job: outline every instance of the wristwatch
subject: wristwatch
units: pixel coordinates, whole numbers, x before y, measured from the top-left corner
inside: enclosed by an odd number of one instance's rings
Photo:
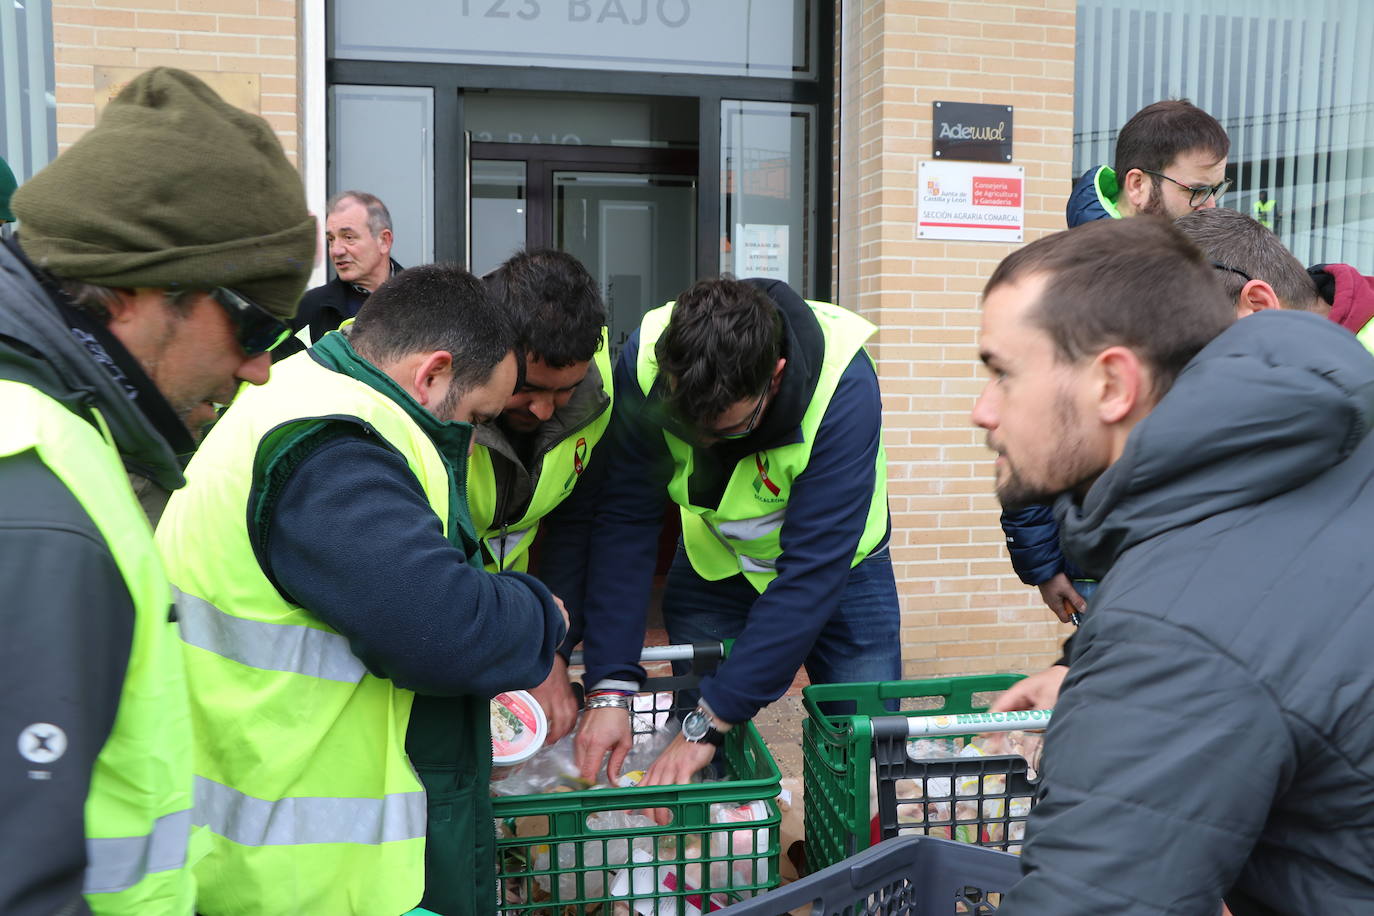
[[[682,733],[686,741],[694,743],[705,743],[718,747],[722,746],[724,739],[724,733],[718,730],[712,725],[710,716],[704,709],[699,706],[684,717],[682,721]]]

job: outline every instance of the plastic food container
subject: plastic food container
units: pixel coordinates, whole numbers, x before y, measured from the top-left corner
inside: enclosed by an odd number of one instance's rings
[[[512,766],[526,761],[541,749],[548,734],[547,719],[540,705],[528,691],[518,690],[500,694],[490,701],[490,720],[494,766]]]

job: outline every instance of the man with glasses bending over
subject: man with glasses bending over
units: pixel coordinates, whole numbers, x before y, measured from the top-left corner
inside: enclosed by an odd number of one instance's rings
[[[205,426],[245,381],[259,385],[269,378],[269,347],[283,336],[314,262],[316,231],[300,180],[266,121],[225,104],[207,85],[180,70],[156,69],[137,77],[111,102],[97,125],[13,195],[20,232],[0,246],[0,492],[0,728],[12,748],[0,770],[0,913],[188,914],[196,896],[187,854],[192,802],[191,719],[171,591],[148,524],[183,481],[181,466]]]
[[[1114,165],[1090,169],[1077,182],[1065,209],[1069,228],[1099,219],[1154,215],[1175,219],[1197,210],[1215,208],[1232,183],[1225,176],[1230,141],[1219,121],[1184,98],[1158,101],[1138,111],[1118,134]],[[1059,546],[1059,532],[1050,505],[1033,505],[1003,512],[1002,523],[1014,569],[1025,584],[1036,586],[1049,609],[1065,622],[1084,610],[1096,583],[1083,577],[1065,558]]]
[[[628,697],[645,677],[638,663],[662,517],[669,499],[679,507],[684,532],[667,578],[662,617],[673,643],[737,639],[730,657],[700,684],[701,704],[683,719],[683,731],[648,770],[644,785],[680,784],[710,762],[725,733],[783,694],[803,664],[814,682],[874,681],[900,677],[899,609],[888,547],[890,526],[878,380],[865,346],[875,327],[844,308],[805,300],[780,281],[719,279],[698,282],[673,303],[650,312],[620,354],[614,375],[616,406],[608,434],[609,448],[593,531],[584,610],[588,705],[576,742],[583,776],[594,776],[609,751],[609,776],[614,780],[629,748]]]

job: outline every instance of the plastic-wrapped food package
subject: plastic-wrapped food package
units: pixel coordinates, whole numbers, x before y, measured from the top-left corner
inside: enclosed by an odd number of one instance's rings
[[[715,831],[710,834],[710,853],[713,859],[722,860],[728,858],[735,874],[733,884],[747,885],[765,882],[769,879],[767,853],[769,846],[769,830],[765,827]],[[765,802],[757,800],[744,805],[714,804],[710,808],[712,822],[719,824],[753,823],[765,820],[769,813]],[[713,885],[727,883],[725,879],[713,877]],[[716,864],[723,870],[723,861]]]
[[[552,745],[547,745],[522,764],[494,771],[490,789],[495,795],[524,795],[605,787],[610,784],[589,782],[581,778],[575,760],[574,732]],[[615,785],[622,787],[637,785],[643,774],[680,729],[674,721],[652,734],[637,736],[622,768],[622,775]]]
[[[973,843],[1020,843],[1024,838],[1025,822],[1033,801],[1028,797],[997,798],[1007,792],[1007,776],[998,772],[955,777],[899,778],[894,783],[899,830]],[[1032,732],[1013,731],[979,735],[965,743],[953,738],[925,738],[908,741],[907,758],[917,761],[1008,755],[1022,756],[1028,761],[1027,777],[1034,780],[1041,749],[1041,734]]]
[[[769,837],[768,828],[744,827],[712,831],[705,836],[705,850],[700,835],[690,833],[683,841],[680,857],[688,863],[681,867],[681,886],[677,864],[655,864],[674,858],[660,847],[658,858],[637,842],[633,851],[631,866],[612,873],[610,896],[628,898],[624,905],[618,902],[612,912],[627,916],[678,916],[678,899],[682,901],[682,916],[697,916],[720,909],[732,902],[730,896],[717,890],[723,888],[742,888],[769,881],[767,856]],[[747,825],[768,819],[768,806],[762,801],[754,801],[744,805],[712,804],[710,810],[711,823],[725,825]],[[681,897],[673,895],[680,891],[699,891],[708,884],[712,893],[689,893]],[[734,897],[746,895],[749,891],[735,891]]]

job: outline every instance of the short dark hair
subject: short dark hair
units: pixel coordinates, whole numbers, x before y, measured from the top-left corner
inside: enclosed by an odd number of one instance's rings
[[[480,280],[456,265],[439,263],[413,267],[394,275],[369,296],[359,311],[348,337],[358,354],[381,367],[418,352],[446,351],[452,355],[454,368],[453,392],[462,393],[489,380],[495,367],[513,350],[515,333],[503,310],[494,305]]]
[[[1000,263],[984,288],[984,297],[995,288],[1039,274],[1049,278],[1028,319],[1051,337],[1059,360],[1070,363],[1095,355],[1110,346],[1125,346],[1136,352],[1151,369],[1155,399],[1163,397],[1187,362],[1235,320],[1234,299],[1226,298],[1212,265],[1184,235],[1160,217],[1145,216],[1124,220],[1099,220],[1040,239],[1012,253]]]
[[[709,424],[737,402],[761,394],[772,376],[782,351],[783,323],[776,305],[758,286],[731,278],[700,280],[677,298],[668,324],[654,348],[659,371],[667,380],[666,405],[680,418],[695,425]]]
[[[602,344],[602,330],[606,323],[606,311],[596,282],[578,259],[564,252],[550,249],[533,249],[516,254],[482,278],[494,303],[506,311],[516,331],[518,345],[526,355],[535,357],[553,369],[563,369],[575,363],[591,360]]]
[[[1118,135],[1114,164],[1118,182],[1124,182],[1127,171],[1138,169],[1159,172],[1167,168],[1182,154],[1194,151],[1203,151],[1219,161],[1229,155],[1230,141],[1221,123],[1186,99],[1170,99],[1154,103],[1140,110],[1123,126]],[[1151,175],[1152,182],[1158,183],[1160,179]]]
[[[1212,261],[1243,272],[1253,279],[1262,280],[1273,289],[1284,308],[1301,310],[1310,309],[1317,305],[1318,293],[1308,272],[1274,234],[1255,220],[1235,210],[1210,208],[1193,211],[1176,220],[1174,225]],[[1234,303],[1247,279],[1231,270],[1217,270],[1221,285]]]

